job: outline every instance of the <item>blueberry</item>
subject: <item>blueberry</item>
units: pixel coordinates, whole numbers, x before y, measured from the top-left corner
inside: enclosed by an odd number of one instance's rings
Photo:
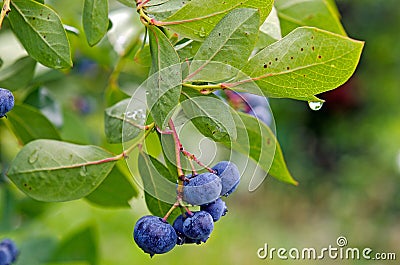
[[[218,221],[221,217],[225,215],[228,210],[227,209],[225,202],[220,198],[219,197],[216,201],[208,204],[202,205],[200,206],[200,210],[208,212],[212,217],[214,222]]]
[[[14,106],[14,97],[11,91],[10,91],[6,89],[0,88],[0,118],[1,118],[7,115],[5,114],[10,111]]]
[[[5,239],[0,242],[0,248],[3,247],[4,247],[8,250],[12,257],[12,261],[13,263],[16,259],[19,253],[19,252],[15,243],[10,239]]]
[[[268,104],[265,97],[249,93],[243,93],[242,96],[249,108],[255,108],[256,106],[260,106],[267,107],[268,105]]]
[[[186,236],[183,231],[183,223],[185,219],[186,218],[182,215],[180,215],[174,220],[173,227],[178,235],[177,242],[178,245],[189,244],[193,243],[200,244],[201,242],[201,240],[195,240]]]
[[[272,118],[270,113],[265,106],[256,106],[249,111],[249,114],[257,118],[267,125],[270,125],[272,121]]]
[[[190,180],[184,183],[183,196],[183,200],[190,204],[195,205],[202,205],[216,200],[220,195],[222,187],[221,180],[218,176],[212,173],[206,172],[208,173],[203,173],[188,179]]]
[[[13,259],[12,255],[9,249],[5,246],[0,246],[0,265],[10,265],[12,263]]]
[[[222,161],[218,163],[212,168],[212,169],[216,171],[217,176],[221,177],[222,189],[220,195],[227,196],[233,192],[234,191],[235,191],[240,181],[240,173],[237,167],[233,162],[227,161]]]
[[[197,212],[193,212],[193,215],[186,218],[183,223],[183,231],[184,235],[190,238],[204,242],[208,239],[214,227],[214,225],[212,217],[208,212],[204,211],[199,211]]]
[[[173,227],[161,218],[156,216],[147,215],[140,218],[135,225],[134,230],[134,240],[139,247],[146,253],[150,254],[151,258],[155,254],[160,254],[165,253],[169,251],[176,245],[177,239],[177,235]]]

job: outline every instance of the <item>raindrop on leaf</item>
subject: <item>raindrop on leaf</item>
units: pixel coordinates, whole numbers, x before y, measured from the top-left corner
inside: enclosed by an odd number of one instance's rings
[[[87,170],[85,165],[81,167],[80,174],[83,178],[84,177],[87,175]]]
[[[308,104],[310,108],[311,109],[315,111],[320,110],[322,108],[323,104],[323,102],[319,101],[309,101]]]
[[[200,37],[203,38],[207,35],[206,34],[204,27],[201,27],[199,34]]]
[[[32,164],[34,163],[38,160],[39,156],[39,150],[37,149],[35,149],[29,157],[28,160],[29,163]]]

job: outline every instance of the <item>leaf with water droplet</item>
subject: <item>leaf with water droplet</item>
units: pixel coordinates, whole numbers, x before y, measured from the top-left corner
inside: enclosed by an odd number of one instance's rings
[[[143,131],[143,127],[145,124],[146,115],[145,110],[146,106],[139,101],[137,101],[133,104],[130,105],[130,99],[125,99],[104,110],[105,111],[104,122],[106,138],[109,143],[121,143],[123,139],[123,141],[128,141],[133,139],[138,136],[141,131]],[[140,116],[137,107],[142,111]]]
[[[35,163],[38,160],[39,156],[39,150],[41,149],[35,149],[31,154],[28,159],[28,162],[31,164]]]
[[[182,35],[197,41],[203,41],[204,39],[212,30],[224,16],[234,9],[245,8],[251,8],[256,9],[260,12],[261,21],[264,21],[272,9],[273,4],[273,0],[239,0],[217,1],[191,0],[185,5],[172,15],[165,19],[161,16],[154,14],[156,19],[165,22],[165,26]],[[162,4],[157,8],[162,8],[163,4]]]
[[[87,175],[87,170],[85,165],[83,165],[80,170],[80,172],[79,172],[82,177],[88,176]],[[93,183],[92,184],[93,186]]]
[[[359,61],[363,47],[364,42],[355,40],[326,31],[315,28],[307,27],[302,27],[295,30],[280,40],[272,44],[259,52],[253,57],[248,62],[242,69],[243,73],[230,83],[228,87],[241,92],[248,92],[255,84],[259,86],[266,97],[289,98],[308,101],[315,101],[317,94],[334,89],[341,85],[349,79],[354,72]],[[330,67],[335,64],[335,68]]]
[[[198,35],[202,38],[204,38],[206,36],[206,32],[204,28],[205,27],[201,27]]]
[[[230,11],[212,31],[199,49],[194,57],[190,66],[189,76],[189,80],[193,82],[198,80],[212,82],[216,80],[226,80],[233,77],[248,59],[253,49],[258,34],[259,24],[259,14],[256,9],[243,8]]]
[[[114,166],[115,161],[101,162],[105,159],[112,157],[112,154],[97,146],[82,146],[54,140],[41,140],[33,141],[24,146],[12,162],[7,174],[9,178],[13,181],[18,188],[34,199],[42,201],[67,201],[81,198],[91,193],[105,178]]]

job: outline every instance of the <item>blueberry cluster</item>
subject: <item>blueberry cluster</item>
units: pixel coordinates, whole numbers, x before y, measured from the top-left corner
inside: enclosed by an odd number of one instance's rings
[[[226,203],[221,199],[221,196],[229,196],[237,187],[240,181],[240,174],[236,165],[229,161],[221,161],[212,168],[215,173],[203,173],[196,176],[192,176],[188,177],[188,181],[184,183],[183,192],[183,200],[190,204],[200,206],[200,211],[188,211],[178,216],[174,221],[172,227],[165,219],[155,216],[148,215],[139,219],[135,225],[134,230],[134,241],[143,251],[151,256],[168,252],[176,245],[190,244],[193,243],[199,244],[206,242],[214,228],[214,223],[227,213]]]
[[[11,91],[10,91],[6,89],[0,88],[0,118],[1,118],[7,115],[5,114],[10,111],[14,106],[14,97]]]
[[[0,242],[0,265],[9,265],[15,262],[19,252],[14,242],[10,239],[5,239]]]

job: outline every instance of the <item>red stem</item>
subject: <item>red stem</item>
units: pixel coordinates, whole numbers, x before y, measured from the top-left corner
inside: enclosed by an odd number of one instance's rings
[[[184,172],[183,174],[182,168],[180,156],[180,153],[183,149],[182,145],[180,141],[173,122],[172,119],[170,119],[169,124],[170,129],[171,129],[175,144],[175,148],[176,160],[177,166],[178,176],[183,177],[184,177]]]

